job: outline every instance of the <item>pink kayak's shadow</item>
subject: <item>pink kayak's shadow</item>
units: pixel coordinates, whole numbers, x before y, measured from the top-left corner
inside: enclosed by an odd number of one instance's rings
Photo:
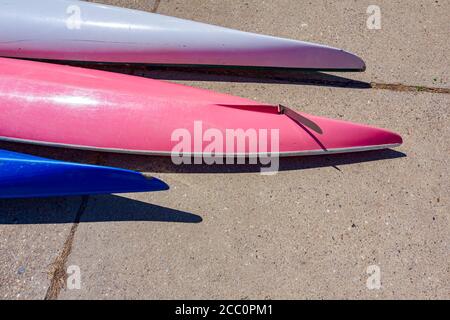
[[[219,165],[194,164],[188,165],[177,165],[173,164],[170,158],[156,157],[151,157],[124,155],[104,155],[100,163],[104,165],[120,167],[124,165],[129,169],[144,172],[190,174],[212,174],[235,173],[261,173],[261,168],[266,167],[259,164],[247,164]],[[279,172],[304,170],[331,167],[340,170],[339,167],[353,164],[386,160],[407,157],[404,153],[389,149],[386,150],[362,152],[360,153],[314,156],[279,158]]]
[[[45,147],[23,144],[4,142],[0,142],[0,149],[4,149],[8,150],[58,160],[115,167],[144,172],[159,173],[208,174],[215,173],[219,174],[224,173],[261,173],[261,165],[244,164],[224,165],[205,165],[207,164],[175,165],[170,157],[158,157],[96,152],[70,149]],[[386,150],[370,151],[358,153],[341,154],[285,158],[279,158],[279,171],[289,171],[313,169],[327,167],[339,168],[339,167],[353,164],[403,158],[407,155],[391,149]]]

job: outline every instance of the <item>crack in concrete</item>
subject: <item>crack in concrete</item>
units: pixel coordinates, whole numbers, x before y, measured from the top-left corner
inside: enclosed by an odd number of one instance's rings
[[[371,84],[371,88],[374,89],[378,89],[394,91],[401,92],[424,92],[429,93],[446,94],[450,94],[450,88],[446,88],[432,87],[418,85],[414,86],[410,85],[396,84],[378,83],[372,82]]]
[[[155,2],[151,10],[152,13],[156,13],[158,9],[161,2],[161,0],[155,0]]]
[[[66,268],[66,264],[71,253],[74,239],[81,217],[85,211],[89,200],[89,196],[83,196],[82,201],[78,210],[73,224],[64,244],[62,251],[52,264],[51,266],[51,270],[49,273],[51,280],[50,285],[46,293],[45,300],[55,300],[57,299],[62,288],[66,287],[67,275]]]

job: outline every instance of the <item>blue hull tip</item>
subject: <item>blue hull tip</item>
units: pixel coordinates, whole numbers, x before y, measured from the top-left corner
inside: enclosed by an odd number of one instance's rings
[[[165,191],[170,189],[165,182],[153,177],[148,178],[138,172],[116,168],[81,164],[52,160],[8,151],[0,150],[0,198],[26,198],[105,194]]]

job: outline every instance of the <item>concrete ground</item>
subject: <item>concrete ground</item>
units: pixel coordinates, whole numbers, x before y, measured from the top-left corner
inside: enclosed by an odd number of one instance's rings
[[[2,143],[0,147],[60,159],[124,167],[151,173],[171,185],[171,191],[162,193],[80,197],[39,200],[0,200],[0,299],[106,299],[111,298],[186,299],[330,299],[450,299],[450,160],[450,91],[448,54],[450,50],[448,16],[450,1],[376,1],[382,11],[382,30],[368,30],[366,8],[374,1],[220,0],[121,0],[99,0],[98,2],[151,11],[239,29],[328,44],[354,52],[365,59],[369,69],[364,73],[327,74],[234,72],[154,69],[134,72],[141,75],[170,80],[272,103],[281,103],[309,113],[379,126],[401,133],[406,143],[396,150],[348,155],[286,159],[281,162],[281,172],[274,176],[261,176],[257,168],[249,166],[217,167],[175,167],[166,159],[63,150]],[[62,287],[65,269],[75,265],[81,269],[81,290]],[[369,266],[380,271],[381,288],[368,290]]]

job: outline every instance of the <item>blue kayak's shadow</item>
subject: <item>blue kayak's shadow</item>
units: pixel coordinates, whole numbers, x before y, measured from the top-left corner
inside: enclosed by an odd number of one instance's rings
[[[0,225],[43,224],[61,224],[77,222],[85,223],[106,222],[127,222],[131,221],[152,222],[195,223],[200,223],[204,220],[200,216],[190,213],[151,204],[114,195],[106,195],[104,196],[74,197],[48,198],[40,199],[0,199]]]

